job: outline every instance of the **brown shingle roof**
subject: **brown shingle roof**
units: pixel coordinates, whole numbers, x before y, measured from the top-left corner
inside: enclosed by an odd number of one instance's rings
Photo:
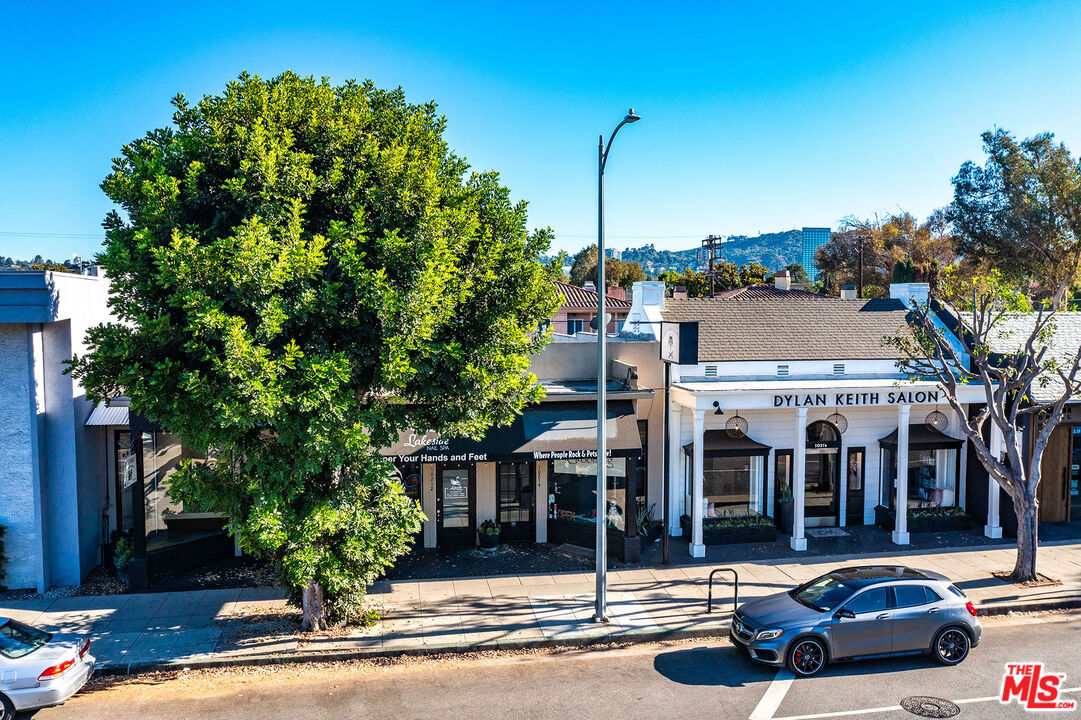
[[[598,302],[598,294],[594,291],[559,281],[554,282],[563,297],[563,307],[596,309]],[[631,303],[626,300],[622,300],[606,296],[606,308],[631,308]]]
[[[891,359],[898,357],[897,351],[881,342],[884,336],[895,334],[900,327],[907,327],[905,306],[900,300],[847,300],[797,291],[764,291],[755,286],[744,292],[725,297],[677,299],[665,299],[664,321],[699,321],[699,358],[701,362],[803,360]]]
[[[738,297],[746,299],[767,299],[779,297],[803,297],[816,298],[824,296],[803,290],[795,289],[786,291],[777,289],[775,285],[767,284],[757,284],[724,291],[717,293],[715,297],[724,298],[731,298]]]

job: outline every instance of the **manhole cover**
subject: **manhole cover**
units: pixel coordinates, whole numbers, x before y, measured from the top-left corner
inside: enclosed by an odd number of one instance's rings
[[[930,718],[950,718],[960,714],[960,708],[950,701],[939,698],[924,696],[914,696],[902,700],[900,704],[903,709],[915,715]]]

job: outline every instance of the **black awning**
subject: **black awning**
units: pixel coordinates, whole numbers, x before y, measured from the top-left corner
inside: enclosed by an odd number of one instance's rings
[[[736,457],[760,455],[768,455],[772,447],[757,442],[745,435],[732,436],[727,430],[709,430],[704,432],[703,445],[703,457]],[[684,450],[689,454],[693,454],[693,442],[684,446]]]
[[[578,402],[550,402],[527,409],[508,426],[490,428],[484,437],[477,441],[464,438],[443,438],[433,431],[421,436],[413,432],[403,432],[397,441],[380,453],[396,462],[473,462],[587,458],[596,456],[596,403]],[[642,452],[633,402],[624,400],[608,402],[607,407],[607,449],[610,456],[622,457],[637,456]]]
[[[963,446],[963,440],[950,437],[923,424],[910,424],[909,429],[909,437],[908,446],[910,450],[959,449]],[[880,446],[893,450],[897,450],[897,438],[898,432],[896,428],[888,435],[878,440]]]

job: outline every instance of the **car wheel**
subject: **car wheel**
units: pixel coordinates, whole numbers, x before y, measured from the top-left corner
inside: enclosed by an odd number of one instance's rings
[[[4,695],[0,693],[0,720],[14,720],[15,716],[15,708],[9,699]]]
[[[815,638],[808,637],[795,640],[788,652],[787,665],[792,672],[798,676],[809,677],[818,673],[826,664],[826,651],[824,645]]]
[[[933,644],[932,651],[937,661],[945,665],[956,665],[963,661],[968,655],[971,645],[970,637],[963,629],[952,627],[943,630],[937,635]]]

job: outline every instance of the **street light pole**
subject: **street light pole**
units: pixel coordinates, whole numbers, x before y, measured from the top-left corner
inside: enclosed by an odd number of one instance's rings
[[[606,440],[606,384],[607,380],[606,331],[607,320],[606,307],[604,224],[604,172],[607,158],[616,134],[626,124],[637,122],[640,118],[632,108],[611,133],[606,147],[603,134],[599,137],[598,154],[598,253],[597,276],[598,311],[597,320],[598,347],[597,384],[598,391],[597,426],[596,535],[596,592],[594,621],[607,623],[606,590],[606,573],[607,569],[606,546],[607,513],[606,478],[607,457]]]

